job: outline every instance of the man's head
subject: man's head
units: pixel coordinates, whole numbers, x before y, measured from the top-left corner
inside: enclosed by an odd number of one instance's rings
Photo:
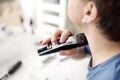
[[[82,27],[85,27],[87,25],[94,24],[99,30],[99,31],[107,37],[107,39],[118,42],[120,42],[120,21],[119,23],[120,19],[120,0],[69,0],[68,9],[68,14],[70,19],[76,24]]]

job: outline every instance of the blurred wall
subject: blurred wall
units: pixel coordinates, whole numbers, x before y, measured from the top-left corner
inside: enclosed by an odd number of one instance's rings
[[[20,25],[20,19],[19,19],[21,15],[23,18],[24,15],[20,5],[19,6],[19,2],[18,4],[15,0],[9,0],[11,1],[7,0],[2,1],[4,2],[0,2],[0,24],[14,25],[16,26]]]

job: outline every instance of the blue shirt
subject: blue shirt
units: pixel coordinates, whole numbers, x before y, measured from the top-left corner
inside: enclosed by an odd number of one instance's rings
[[[120,54],[118,54],[114,56],[108,60],[92,68],[91,66],[90,66],[92,61],[91,60],[88,67],[88,71],[87,80],[120,80]]]

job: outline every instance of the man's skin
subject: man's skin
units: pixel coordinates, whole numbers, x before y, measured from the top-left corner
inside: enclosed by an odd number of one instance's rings
[[[108,37],[102,34],[100,29],[97,28],[96,22],[98,21],[99,17],[99,12],[94,2],[93,1],[83,0],[69,0],[68,7],[68,15],[72,22],[82,29],[87,38],[89,45],[92,55],[92,64],[91,66],[93,67],[109,59],[115,55],[119,54],[120,50],[120,43],[118,42],[111,41],[105,37]],[[58,31],[54,33],[52,37],[42,41],[41,43],[45,45],[46,44],[51,41],[51,42],[55,43],[59,36],[60,38],[60,42],[64,42],[71,33],[70,31]],[[68,54],[63,52],[63,53],[60,54],[64,54],[68,55]],[[68,53],[71,54],[73,55],[73,53]]]

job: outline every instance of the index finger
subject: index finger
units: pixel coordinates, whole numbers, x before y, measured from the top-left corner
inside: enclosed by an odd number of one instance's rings
[[[51,41],[53,43],[57,43],[58,41],[58,37],[59,39],[63,31],[58,29],[58,31],[57,29],[53,35],[52,34]]]

